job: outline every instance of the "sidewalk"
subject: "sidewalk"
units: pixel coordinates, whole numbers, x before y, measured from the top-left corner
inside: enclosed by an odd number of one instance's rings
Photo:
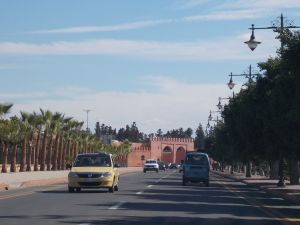
[[[52,184],[59,183],[67,183],[67,178],[69,171],[70,170],[63,170],[61,171],[37,171],[27,172],[5,173],[0,173],[0,191],[3,191],[12,189],[29,187],[34,186],[39,186]],[[121,175],[123,174],[134,173],[132,172],[142,171],[142,168],[138,167],[123,167],[118,169]]]
[[[231,178],[244,183],[252,187],[254,187],[262,190],[266,192],[271,193],[280,197],[284,199],[289,200],[296,204],[300,204],[300,185],[290,185],[288,181],[286,181],[286,186],[284,187],[279,187],[277,186],[278,180],[270,179],[266,177],[257,175],[252,175],[252,177],[250,178],[246,178],[244,174],[240,173],[234,173],[233,175],[227,170],[223,171],[225,172],[214,171],[212,172],[228,178]]]

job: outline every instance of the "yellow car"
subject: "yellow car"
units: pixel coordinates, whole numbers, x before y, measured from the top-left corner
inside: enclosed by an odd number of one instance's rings
[[[118,191],[119,173],[118,168],[117,170],[118,164],[114,165],[111,154],[101,153],[86,153],[82,154],[78,154],[68,175],[68,191],[73,192],[75,191],[80,192],[82,188],[108,188],[109,192]]]

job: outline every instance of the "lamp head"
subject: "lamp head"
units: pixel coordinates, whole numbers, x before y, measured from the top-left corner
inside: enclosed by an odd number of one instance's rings
[[[231,91],[234,87],[235,85],[235,83],[233,83],[232,74],[231,72],[230,77],[229,83],[227,83],[228,86]]]
[[[244,43],[248,45],[248,46],[253,52],[255,49],[258,45],[259,44],[261,44],[261,42],[255,40],[254,31],[254,24],[252,24],[252,28],[250,29],[252,29],[252,33],[250,37],[250,40],[245,42]]]
[[[221,102],[220,99],[217,105],[218,109],[221,110],[222,108]]]

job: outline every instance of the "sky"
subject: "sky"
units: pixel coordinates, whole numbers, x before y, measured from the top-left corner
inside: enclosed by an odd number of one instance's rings
[[[227,86],[230,73],[237,74],[247,73],[248,66],[252,65],[254,72],[258,72],[257,63],[265,61],[270,57],[274,57],[280,44],[272,30],[255,30],[255,38],[263,43],[252,52],[243,42],[249,40],[251,32],[248,28],[253,24],[257,27],[267,27],[277,20],[281,13],[287,18],[285,22],[300,26],[300,0],[150,0],[28,0],[24,1],[14,0],[0,0],[0,76],[1,80],[0,103],[14,103],[13,109],[8,116],[19,115],[20,111],[32,112],[41,109],[61,112],[78,120],[87,122],[87,109],[91,110],[88,115],[90,129],[93,130],[96,122],[104,123],[118,129],[136,121],[139,130],[149,134],[161,129],[165,132],[172,129],[191,127],[195,131],[200,122],[205,128],[210,110],[217,111],[218,97],[227,98],[232,96],[232,92]],[[233,92],[238,93],[242,85],[247,80],[243,77],[234,77],[235,87]],[[227,104],[225,98],[222,103]]]

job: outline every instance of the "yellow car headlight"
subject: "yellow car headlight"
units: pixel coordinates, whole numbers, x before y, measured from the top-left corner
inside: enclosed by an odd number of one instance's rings
[[[103,177],[112,177],[112,173],[108,172],[104,172],[106,173],[103,173]]]

